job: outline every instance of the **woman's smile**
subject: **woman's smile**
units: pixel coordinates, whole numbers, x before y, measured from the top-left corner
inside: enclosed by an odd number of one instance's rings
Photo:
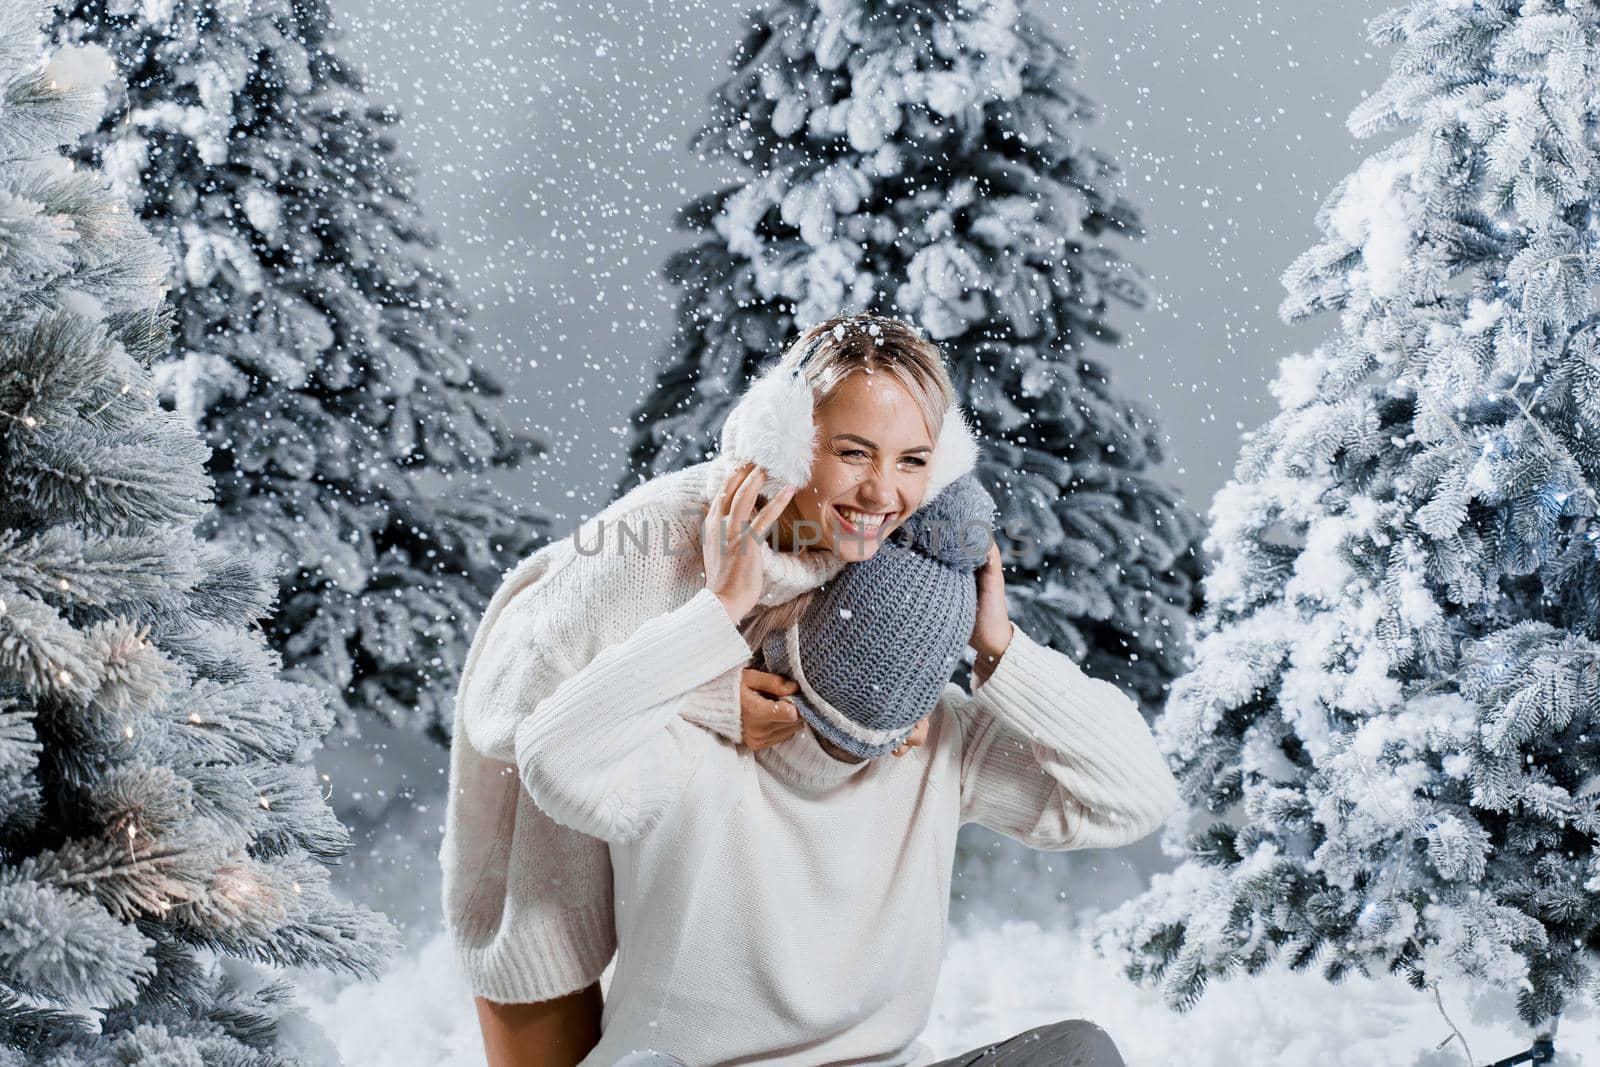
[[[894,517],[895,512],[870,512],[842,505],[834,505],[832,510],[837,517],[844,532],[853,535],[876,536],[888,521]]]

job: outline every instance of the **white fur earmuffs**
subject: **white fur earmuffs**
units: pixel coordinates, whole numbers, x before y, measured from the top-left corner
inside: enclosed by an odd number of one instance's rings
[[[762,494],[791,486],[802,487],[808,482],[817,439],[812,388],[803,374],[803,361],[790,371],[774,365],[753,382],[728,415],[720,433],[720,454],[753,461],[770,476]],[[929,480],[924,500],[932,500],[942,489],[975,467],[979,448],[958,402],[953,402],[945,413],[942,427],[929,462]]]

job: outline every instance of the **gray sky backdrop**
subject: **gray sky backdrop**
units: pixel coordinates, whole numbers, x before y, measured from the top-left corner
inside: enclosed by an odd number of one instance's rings
[[[344,52],[364,69],[373,94],[401,108],[400,145],[415,159],[419,201],[442,239],[441,257],[471,301],[480,352],[510,386],[513,416],[547,432],[554,452],[532,475],[506,475],[498,485],[556,515],[559,534],[601,506],[622,468],[625,418],[647,388],[670,335],[676,292],[657,272],[670,252],[693,241],[671,227],[672,214],[688,197],[742,177],[733,167],[698,160],[687,147],[741,29],[744,3],[689,0],[629,0],[601,5],[493,0],[333,0],[345,32]],[[1108,357],[1124,390],[1154,406],[1169,438],[1168,475],[1201,512],[1230,473],[1241,430],[1260,424],[1276,409],[1267,388],[1283,355],[1313,346],[1337,326],[1332,315],[1290,328],[1277,317],[1282,271],[1317,238],[1313,215],[1335,183],[1383,141],[1356,142],[1343,127],[1346,115],[1387,73],[1389,56],[1366,43],[1365,22],[1390,5],[1372,0],[1284,5],[1237,0],[1152,0],[1146,3],[1032,5],[1079,54],[1077,83],[1101,108],[1089,139],[1118,160],[1150,233],[1122,250],[1149,274],[1158,299],[1140,313],[1120,307],[1114,320],[1128,336]]]

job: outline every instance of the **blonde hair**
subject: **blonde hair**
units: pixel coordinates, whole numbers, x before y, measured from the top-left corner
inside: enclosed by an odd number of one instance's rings
[[[788,370],[804,360],[802,371],[812,390],[814,410],[820,411],[830,402],[848,377],[859,371],[887,374],[906,389],[919,408],[932,441],[936,442],[955,394],[941,350],[903,319],[863,312],[839,315],[807,328],[788,346],[777,365]],[[810,590],[782,604],[758,608],[740,631],[756,652],[770,634],[783,631],[800,619],[815,593]]]

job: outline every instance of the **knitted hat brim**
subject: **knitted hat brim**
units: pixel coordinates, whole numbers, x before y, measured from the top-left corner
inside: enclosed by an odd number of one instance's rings
[[[789,669],[805,700],[796,702],[799,713],[814,729],[836,745],[854,755],[870,759],[890,753],[907,739],[915,725],[894,730],[870,728],[857,723],[822,698],[811,686],[806,678],[800,653],[798,624],[792,624],[784,634]]]

